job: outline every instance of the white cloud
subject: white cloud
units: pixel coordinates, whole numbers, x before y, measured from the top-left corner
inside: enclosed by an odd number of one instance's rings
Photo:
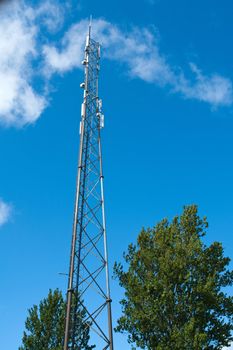
[[[45,97],[36,92],[32,85],[32,61],[38,56],[36,39],[37,35],[37,28],[31,20],[31,9],[26,7],[23,3],[13,2],[6,5],[1,9],[0,18],[0,108],[0,123],[7,125],[16,125],[21,126],[28,123],[32,123],[39,118],[46,105]]]
[[[233,350],[233,344],[232,344],[228,347],[225,347],[221,350]]]
[[[48,32],[57,32],[63,25],[65,7],[58,6],[55,0],[47,0],[34,7],[25,4],[23,0],[11,2],[7,5],[1,6],[0,19],[0,123],[6,125],[21,126],[35,122],[41,115],[48,104],[48,91],[47,86],[54,73],[62,74],[73,69],[81,68],[81,61],[83,57],[83,50],[88,24],[88,20],[83,20],[71,26],[69,30],[64,34],[62,39],[51,43],[51,36],[47,36]],[[166,86],[174,93],[178,93],[187,99],[194,99],[205,102],[213,107],[233,105],[233,90],[231,80],[216,73],[207,75],[199,70],[195,65],[191,64],[192,78],[187,78],[183,70],[172,66],[160,51],[156,32],[145,28],[134,28],[127,32],[121,28],[103,19],[93,20],[93,37],[102,44],[105,58],[121,64],[132,78],[138,78],[146,82],[155,84],[162,87]]]
[[[146,29],[139,30],[135,28],[128,34],[123,32],[116,26],[104,20],[93,20],[93,30],[92,28],[93,37],[100,42],[103,47],[105,58],[127,64],[130,75],[138,77],[148,82],[157,82],[163,84],[172,78],[173,74],[163,58],[159,53],[157,45],[154,43],[155,39],[153,35]],[[81,66],[80,62],[83,57],[84,42],[88,26],[88,21],[83,20],[78,23],[73,25],[65,34],[59,45],[55,46],[48,45],[43,47],[46,61],[51,70],[64,73],[65,72]]]
[[[185,99],[194,99],[205,102],[214,107],[223,106],[230,106],[233,102],[233,88],[231,80],[216,73],[208,75],[202,73],[194,64],[189,64],[193,75],[192,79],[186,78],[184,73],[181,68],[178,69],[169,64],[165,57],[160,52],[158,43],[156,39],[156,34],[146,29],[134,28],[128,33],[107,21],[99,19],[93,21],[93,37],[101,43],[104,49],[104,54],[106,58],[122,63],[126,65],[130,76],[139,78],[147,82],[156,84],[160,86],[168,86],[172,92],[180,93]],[[88,21],[82,21],[72,26],[64,36],[59,46],[45,46],[44,51],[45,57],[50,71],[57,71],[63,73],[74,68],[80,67],[80,61],[83,55],[83,51],[84,33],[86,33]]]
[[[83,50],[85,38],[85,34],[87,29],[87,22],[83,21],[78,24],[72,26],[69,30],[64,36],[60,44],[60,48],[54,47],[56,46],[46,45],[44,46],[43,51],[45,59],[47,66],[47,71],[49,70],[51,74],[56,72],[63,73],[71,70],[75,68],[81,68],[81,60],[83,57]]]
[[[94,21],[93,30],[94,34],[106,49],[105,54],[106,57],[115,61],[124,63],[128,66],[129,74],[133,77],[137,77],[148,82],[153,82],[162,85],[173,79],[173,74],[169,66],[164,58],[160,53],[158,48],[158,44],[154,35],[147,29],[142,29],[134,28],[131,32],[127,33],[123,32],[120,28],[102,20]]]
[[[9,220],[11,212],[11,206],[3,201],[3,200],[0,199],[0,226],[1,226],[7,222]]]
[[[48,1],[42,1],[39,5],[38,7],[31,9],[31,19],[35,20],[36,21],[40,21],[40,25],[42,25],[46,26],[49,31],[53,32],[57,32],[62,26],[64,22],[64,9],[60,4],[56,3],[51,0],[46,0]]]
[[[233,101],[233,93],[232,82],[228,79],[216,73],[209,76],[204,75],[195,65],[191,63],[190,65],[191,69],[194,74],[194,81],[189,81],[183,77],[177,80],[174,87],[176,91],[181,92],[186,98],[190,98],[197,99],[201,101],[206,102],[210,104],[214,107],[221,106],[230,106]]]

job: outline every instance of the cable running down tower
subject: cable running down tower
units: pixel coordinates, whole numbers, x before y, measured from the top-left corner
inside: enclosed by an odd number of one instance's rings
[[[84,98],[81,109],[80,136],[80,143],[75,206],[70,261],[69,277],[67,295],[66,325],[65,327],[64,350],[81,350],[78,342],[85,334],[85,330],[90,327],[90,344],[96,344],[96,349],[113,350],[113,342],[111,304],[109,282],[108,259],[105,220],[101,141],[101,130],[104,125],[104,117],[102,113],[102,102],[98,96],[98,84],[100,53],[100,45],[91,38],[91,26],[90,24],[85,49],[85,57],[83,61],[85,72],[85,82],[80,85],[84,90]],[[81,318],[80,314],[85,315],[85,319]]]

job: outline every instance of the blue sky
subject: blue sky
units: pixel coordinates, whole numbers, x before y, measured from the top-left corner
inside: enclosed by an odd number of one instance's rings
[[[0,74],[0,160],[1,164],[0,183],[0,262],[1,280],[0,301],[0,345],[5,350],[16,350],[20,343],[28,308],[37,303],[47,294],[49,288],[66,288],[66,279],[58,274],[68,270],[75,187],[81,95],[79,87],[83,74],[80,63],[88,16],[93,15],[93,29],[97,39],[102,43],[103,58],[101,62],[100,93],[105,114],[105,128],[103,134],[103,146],[108,237],[111,267],[116,260],[121,260],[122,253],[130,242],[134,241],[142,226],[151,226],[164,217],[171,217],[181,212],[184,204],[198,203],[200,215],[207,215],[210,225],[206,239],[207,243],[217,240],[222,241],[227,255],[233,258],[232,238],[233,156],[233,87],[233,51],[231,43],[233,32],[232,14],[233,4],[229,1],[206,0],[174,1],[169,0],[107,1],[82,0],[78,2],[12,2],[7,6],[0,6]],[[115,281],[111,282],[112,291],[114,322],[120,313],[118,302],[122,292]],[[129,349],[126,337],[115,334],[116,349]]]

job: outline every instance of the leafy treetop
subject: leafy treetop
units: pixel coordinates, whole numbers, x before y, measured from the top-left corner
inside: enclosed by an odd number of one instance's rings
[[[193,205],[184,207],[184,211],[180,216],[176,216],[170,223],[166,218],[152,228],[142,230],[138,237],[136,244],[130,244],[127,253],[123,254],[126,264],[126,271],[121,263],[115,264],[114,272],[125,292],[125,296],[121,301],[123,315],[118,319],[117,331],[128,333],[128,342],[143,349],[158,350],[193,350],[214,349],[218,350],[229,345],[233,338],[231,334],[233,327],[233,297],[229,296],[224,292],[224,287],[233,285],[233,272],[228,269],[230,259],[224,256],[223,247],[219,242],[215,242],[208,246],[203,243],[203,236],[205,236],[208,225],[206,218],[199,218],[197,206]]]

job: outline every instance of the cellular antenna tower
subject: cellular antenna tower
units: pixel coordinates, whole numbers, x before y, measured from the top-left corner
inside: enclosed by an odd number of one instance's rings
[[[98,91],[98,84],[100,53],[100,44],[92,39],[90,22],[85,49],[85,56],[83,62],[85,73],[85,80],[80,86],[84,91],[84,99],[81,108],[80,135],[80,144],[74,217],[67,296],[67,303],[64,345],[64,350],[81,350],[80,341],[88,327],[90,331],[90,345],[96,345],[96,349],[108,349],[113,350],[113,339],[111,305],[109,282],[108,259],[105,220],[104,197],[104,180],[102,166],[101,135],[101,130],[104,125],[104,117],[102,113],[102,102],[99,98]],[[79,315],[85,315],[84,319]]]

